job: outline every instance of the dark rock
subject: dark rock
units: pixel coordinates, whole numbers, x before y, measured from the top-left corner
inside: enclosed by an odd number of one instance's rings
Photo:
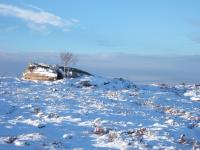
[[[5,140],[6,143],[10,144],[15,143],[13,142],[17,140],[17,137],[13,136],[14,137],[9,137],[6,139]]]
[[[40,108],[34,108],[33,112],[34,114],[38,114],[40,112]]]
[[[106,85],[110,84],[110,82],[104,82],[104,85]]]
[[[59,115],[54,113],[50,113],[49,115],[48,113],[48,118],[59,118]]]
[[[81,81],[80,83],[81,87],[89,87],[94,86],[89,82],[91,81]]]
[[[47,126],[43,124],[39,124],[37,127],[41,129],[42,128],[46,127]]]
[[[87,72],[76,68],[66,67],[66,69],[65,69],[64,68],[63,66],[59,66],[59,69],[62,70],[63,74],[64,72],[64,70],[65,70],[65,75],[67,75],[64,77],[69,78],[75,78],[80,77],[86,75],[87,76],[91,76],[93,75]]]

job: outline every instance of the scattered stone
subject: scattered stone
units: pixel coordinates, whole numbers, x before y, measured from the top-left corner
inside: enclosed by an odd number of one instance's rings
[[[34,108],[33,113],[35,114],[39,114],[40,112],[40,108]]]
[[[186,143],[185,134],[183,134],[180,136],[179,143],[181,144],[185,144]]]
[[[18,138],[14,136],[12,137],[7,137],[5,140],[5,141],[7,144],[11,144],[15,142],[17,139]]]
[[[95,126],[94,133],[94,134],[101,135],[102,135],[106,134],[106,130],[102,127],[98,126],[96,128]]]
[[[36,127],[41,128],[47,127],[46,126],[45,124],[40,124]]]
[[[51,90],[54,92],[58,91],[58,89],[54,88]]]
[[[59,118],[59,115],[54,113],[50,113],[49,115],[48,113],[48,118]]]
[[[81,81],[80,83],[81,87],[89,87],[94,86],[89,82],[91,81]]]
[[[28,142],[25,142],[24,144],[25,146],[29,146],[32,145]]]
[[[113,131],[110,131],[108,135],[108,140],[109,142],[113,142],[114,140],[118,138],[118,136],[119,136],[117,132]]]
[[[110,82],[104,82],[104,85],[110,84]]]
[[[131,135],[135,133],[135,130],[130,130],[126,133],[129,135]]]
[[[198,123],[194,122],[193,122],[189,124],[188,127],[190,129],[192,129],[198,127]]]
[[[63,137],[65,139],[72,139],[73,137],[73,135],[71,134],[64,134]]]
[[[138,136],[146,135],[145,134],[146,131],[147,133],[147,129],[145,128],[141,128],[137,130],[136,130],[135,134]]]
[[[129,96],[133,96],[134,97],[139,95],[139,93],[137,92],[133,92],[129,94]]]
[[[50,144],[55,148],[61,148],[63,145],[61,141],[55,141]]]

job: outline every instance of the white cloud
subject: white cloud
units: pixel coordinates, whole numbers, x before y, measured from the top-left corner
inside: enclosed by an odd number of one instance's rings
[[[11,5],[4,4],[0,4],[0,15],[7,16],[11,16],[19,18],[19,19],[27,21],[30,25],[30,23],[34,24],[39,25],[40,28],[46,26],[51,26],[61,28],[65,31],[69,30],[69,27],[73,25],[79,21],[76,19],[64,19],[51,13],[41,10],[31,10],[18,7]]]
[[[28,22],[27,27],[34,31],[42,32],[47,31],[47,27],[44,25],[38,25],[33,23],[29,23]]]

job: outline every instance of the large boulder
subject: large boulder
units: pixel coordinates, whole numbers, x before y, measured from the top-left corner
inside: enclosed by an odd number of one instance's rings
[[[58,74],[56,70],[53,66],[44,64],[39,64],[33,63],[35,64],[30,64],[27,68],[23,74],[23,78],[29,80],[39,80],[50,81],[57,80],[58,76]]]
[[[90,76],[91,74],[89,73],[75,68],[67,67],[64,70],[64,67],[62,66],[54,65],[40,64],[34,63],[29,65],[23,74],[23,79],[30,80],[35,80],[52,81],[57,80],[65,78],[74,78],[86,75]],[[65,74],[64,72],[65,71]]]

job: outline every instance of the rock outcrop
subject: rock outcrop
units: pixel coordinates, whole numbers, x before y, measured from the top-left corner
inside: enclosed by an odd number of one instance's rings
[[[86,75],[90,76],[91,74],[87,72],[74,68],[68,67],[64,69],[64,67],[62,66],[54,65],[40,64],[34,63],[29,65],[23,74],[23,79],[30,80],[36,80],[49,81],[53,81],[65,78],[74,78],[79,77],[85,75]],[[64,72],[65,69],[65,74]]]

